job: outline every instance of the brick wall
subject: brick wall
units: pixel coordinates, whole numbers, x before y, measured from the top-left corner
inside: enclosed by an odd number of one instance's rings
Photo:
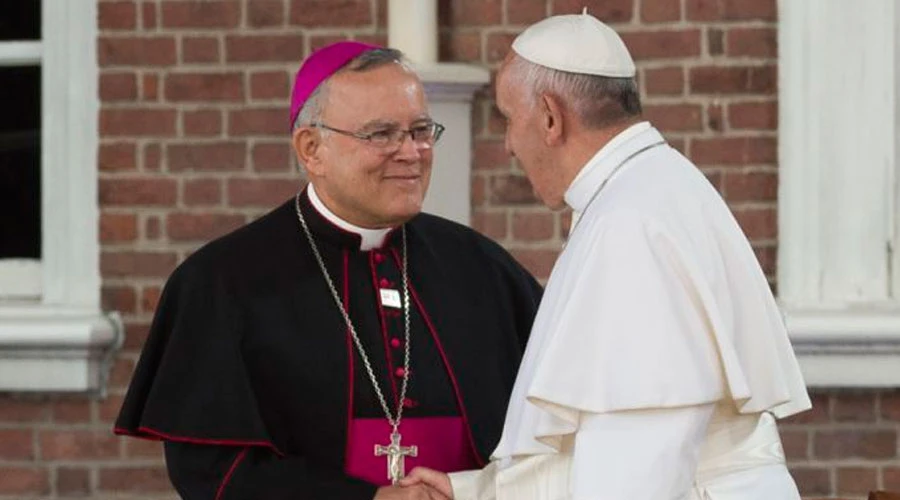
[[[113,368],[110,397],[98,402],[79,397],[5,396],[0,400],[0,499],[47,498],[172,498],[158,444],[113,437],[110,430],[166,276],[183,256],[205,241],[242,224],[284,200],[297,186],[286,135],[286,108],[290,74],[309,49],[345,37],[385,42],[385,0],[99,0],[101,91],[100,201],[104,308],[122,311],[127,327],[127,341]],[[646,114],[678,148],[694,160],[724,195],[751,238],[767,274],[773,277],[776,246],[777,131],[776,0],[441,0],[441,60],[463,61],[495,68],[522,27],[551,13],[574,13],[586,4],[592,13],[618,27],[638,61]],[[808,498],[861,498],[874,486],[900,490],[900,462],[897,439],[900,428],[900,393],[892,391],[823,391],[815,394],[815,409],[783,425],[786,450],[802,489]],[[503,243],[538,276],[546,277],[564,236],[568,214],[548,212],[537,204],[530,187],[502,150],[503,122],[493,110],[490,90],[479,94],[474,111],[474,165],[472,201],[475,227]]]

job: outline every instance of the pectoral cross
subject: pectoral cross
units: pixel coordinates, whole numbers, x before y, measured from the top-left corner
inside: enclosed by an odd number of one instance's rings
[[[387,456],[387,476],[395,486],[405,475],[405,456],[417,457],[417,446],[411,446],[405,447],[401,446],[401,436],[397,431],[391,433],[391,443],[387,446],[375,444],[375,456]]]

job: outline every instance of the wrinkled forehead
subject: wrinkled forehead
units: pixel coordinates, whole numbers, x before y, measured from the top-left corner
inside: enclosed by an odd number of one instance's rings
[[[427,115],[428,110],[423,86],[417,75],[400,64],[391,63],[366,71],[345,71],[334,75],[329,83],[327,95],[327,104],[324,111],[326,118],[340,118],[352,117],[360,123],[378,119],[400,123],[411,121],[420,115]]]

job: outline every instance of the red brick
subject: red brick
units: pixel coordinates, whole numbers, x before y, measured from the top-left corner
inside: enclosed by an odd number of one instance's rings
[[[683,69],[680,67],[675,66],[661,68],[644,70],[644,86],[648,95],[682,95],[684,88],[684,83],[685,79]]]
[[[241,18],[240,3],[236,0],[228,0],[222,1],[208,0],[200,1],[192,0],[176,1],[164,0],[161,5],[162,13],[162,25],[166,28],[191,28],[208,29],[231,28],[237,27]]]
[[[486,200],[486,188],[487,182],[484,176],[476,172],[472,176],[472,180],[470,190],[470,203],[472,207],[479,207],[484,205]]]
[[[706,123],[709,129],[713,131],[720,132],[724,130],[725,124],[724,111],[722,105],[718,104],[708,104],[706,112]]]
[[[349,26],[357,27],[372,24],[374,19],[370,0],[290,0],[290,24],[300,26],[321,28],[326,27]]]
[[[317,35],[309,37],[309,46],[308,48],[309,52],[304,54],[304,57],[313,51],[317,50],[325,46],[339,41],[346,40],[347,38],[343,36],[333,35]]]
[[[689,80],[691,93],[698,94],[751,94],[755,93],[774,94],[777,83],[777,71],[773,66],[743,67],[745,66],[725,67],[708,66],[694,68],[690,70]]]
[[[803,424],[819,424],[831,422],[830,402],[830,398],[828,394],[814,393],[810,395],[812,405],[812,409],[789,417],[780,423],[787,425],[794,424],[800,425]]]
[[[150,458],[155,459],[158,461],[162,459],[163,455],[163,445],[161,442],[157,441],[138,439],[128,439],[125,443],[125,456],[131,458]]]
[[[66,498],[71,497],[86,497],[91,493],[90,484],[90,471],[85,468],[61,467],[57,470],[56,479],[56,489],[59,495]]]
[[[144,467],[126,467],[104,468],[99,471],[99,490],[103,491],[126,492],[162,492],[171,490],[171,485],[165,467]]]
[[[176,185],[174,180],[168,179],[151,178],[106,179],[101,179],[99,185],[99,199],[102,206],[170,206],[176,201]]]
[[[141,252],[127,251],[104,251],[101,255],[100,264],[101,272],[105,278],[120,277],[127,277],[131,279],[141,277],[167,277],[175,267],[177,261],[176,254],[172,252],[157,252],[145,251]]]
[[[486,45],[486,59],[488,63],[496,63],[501,61],[506,57],[509,52],[511,45],[517,34],[513,33],[492,33],[488,35]]]
[[[143,153],[143,169],[147,171],[159,171],[161,166],[161,156],[162,156],[160,143],[149,143],[144,146]]]
[[[222,130],[222,111],[215,109],[204,109],[206,110],[184,111],[182,115],[182,125],[185,136],[216,136],[221,134]]]
[[[245,167],[246,147],[245,142],[230,142],[171,144],[167,146],[168,169],[173,172],[189,171],[240,171]]]
[[[495,240],[502,240],[506,239],[509,233],[508,228],[508,217],[506,212],[493,212],[475,211],[472,215],[472,220],[471,227],[480,232],[486,236]]]
[[[885,467],[883,470],[883,484],[884,488],[890,491],[900,491],[900,467]]]
[[[576,14],[581,13],[583,8],[587,8],[589,13],[595,17],[606,23],[618,23],[630,21],[634,15],[634,0],[553,0],[551,6],[552,14]]]
[[[877,469],[874,467],[839,467],[836,472],[837,484],[836,491],[838,495],[867,495],[869,491],[873,490],[877,484]]]
[[[165,37],[100,37],[98,41],[98,62],[101,67],[112,66],[169,66],[176,63],[176,52],[175,41],[173,37],[167,36]]]
[[[716,56],[724,55],[724,33],[723,29],[709,28],[707,38],[709,55]]]
[[[220,61],[219,48],[219,39],[212,37],[186,37],[181,40],[181,53],[182,61],[189,63],[212,63]]]
[[[101,303],[105,311],[110,310],[117,311],[124,314],[133,314],[136,310],[137,300],[135,291],[132,286],[122,286],[104,285],[101,289]]]
[[[98,27],[102,30],[132,30],[136,28],[137,9],[134,1],[117,1],[115,2],[100,2],[98,5]]]
[[[701,31],[697,29],[688,29],[686,30],[644,31],[623,33],[622,37],[632,56],[638,60],[669,59],[674,58],[695,57],[700,54],[701,46]]]
[[[480,26],[500,24],[502,20],[502,0],[446,0],[438,2],[438,21],[443,26],[451,26],[455,28],[462,26]]]
[[[514,213],[512,217],[512,238],[517,241],[526,242],[546,241],[552,239],[555,234],[555,214],[542,211],[537,213],[528,212]]]
[[[809,432],[805,430],[789,430],[781,429],[780,432],[781,439],[787,460],[789,461],[804,459],[808,458],[809,452]]]
[[[244,91],[243,74],[234,72],[228,73],[170,73],[165,79],[165,96],[168,101],[177,102],[238,102],[244,100]]]
[[[52,407],[52,417],[53,421],[58,423],[81,424],[89,423],[91,420],[92,405],[91,401],[83,398],[65,398],[53,402]]]
[[[100,75],[99,86],[100,99],[105,102],[126,101],[134,101],[137,97],[137,79],[135,73],[105,73]]]
[[[750,201],[777,201],[778,178],[776,172],[745,172],[729,171],[724,176],[724,183],[723,190],[724,196],[729,202]]]
[[[447,33],[441,33],[439,39],[439,60],[444,61],[476,63],[481,63],[481,34],[472,32],[461,32],[454,31]]]
[[[354,35],[353,39],[360,42],[374,45],[383,46],[388,46],[388,38],[386,34],[384,35],[379,34],[369,35],[361,34],[363,35]]]
[[[142,288],[141,295],[141,312],[152,314],[156,309],[158,305],[161,293],[161,287],[157,286],[146,286]]]
[[[734,210],[734,215],[748,239],[752,241],[757,240],[762,240],[773,239],[777,237],[777,214],[774,208],[743,208]]]
[[[863,393],[842,393],[836,396],[834,400],[833,415],[834,420],[838,422],[876,422],[875,403],[876,395],[870,392]]]
[[[641,7],[641,18],[642,22],[647,23],[672,22],[681,20],[682,16],[681,11],[681,0],[642,0]]]
[[[47,406],[41,401],[36,401],[17,397],[6,394],[0,394],[0,423],[40,423],[46,421],[50,415]]]
[[[161,236],[161,218],[151,215],[146,217],[145,224],[145,229],[144,233],[146,239],[151,240],[158,240]]]
[[[776,270],[777,260],[777,248],[773,245],[758,245],[753,247],[755,255],[763,271],[766,276],[774,276]]]
[[[142,76],[141,83],[141,98],[145,101],[158,101],[159,97],[159,76],[154,73],[147,73]]]
[[[22,467],[5,465],[0,467],[0,495],[44,495],[49,493],[49,474],[47,470],[43,468],[31,467]]]
[[[0,429],[0,443],[3,443],[0,447],[0,460],[21,461],[31,461],[35,456],[33,431],[30,429]]]
[[[109,384],[111,389],[122,389],[126,388],[130,381],[135,367],[134,361],[130,359],[119,357],[114,362],[109,374]],[[144,338],[139,342],[131,341],[126,336],[126,343],[123,347],[126,349],[138,349],[143,346]],[[133,346],[128,346],[129,343],[134,344]]]
[[[254,0],[256,1],[246,3],[248,24],[252,27],[272,27],[285,25],[285,4],[284,0]]]
[[[547,14],[546,2],[530,0],[507,0],[506,13],[507,22],[510,24],[527,25],[537,22],[545,18]]]
[[[523,265],[536,278],[542,280],[546,279],[550,273],[558,255],[558,252],[553,250],[533,249],[511,249],[511,253],[517,261]]]
[[[721,138],[697,139],[691,140],[690,152],[691,159],[698,165],[714,165],[774,164],[777,159],[777,146],[774,138],[766,137],[725,137]]]
[[[777,9],[776,0],[756,0],[752,1],[742,0],[686,0],[686,16],[689,21],[723,21],[756,20],[774,21],[777,17]]]
[[[505,133],[507,124],[506,119],[499,111],[495,105],[491,105],[487,107],[489,111],[488,115],[486,135],[495,136],[503,136]]]
[[[289,83],[288,74],[283,71],[263,71],[251,74],[250,84],[251,88],[251,97],[254,99],[283,99],[286,101],[289,96]]]
[[[487,170],[508,169],[511,164],[511,157],[506,151],[504,142],[500,140],[480,140],[475,142],[474,147],[474,170]]]
[[[226,51],[226,61],[232,63],[241,62],[245,63],[250,62],[254,63],[261,62],[292,62],[299,61],[302,57],[304,46],[304,36],[289,34],[287,35],[234,35],[226,37],[225,41]]]
[[[100,113],[100,134],[105,137],[120,136],[174,136],[176,114],[174,110],[162,109],[102,109]]]
[[[117,418],[122,406],[124,399],[124,395],[109,395],[106,399],[99,402],[98,405],[98,417],[100,422],[105,423],[113,423]]]
[[[656,105],[644,106],[643,111],[644,117],[648,119],[655,126],[663,131],[698,131],[702,129],[702,109],[700,105],[686,104],[668,104],[666,105]]]
[[[816,457],[823,459],[846,459],[853,458],[876,459],[894,459],[897,455],[897,430],[886,430],[843,430],[815,431],[814,436],[814,452]]]
[[[236,207],[254,206],[259,207],[273,207],[283,202],[295,194],[300,187],[299,182],[291,177],[286,179],[229,179],[227,186],[228,200],[230,205]]]
[[[137,237],[137,216],[132,213],[127,214],[115,213],[102,213],[100,219],[99,225],[100,241],[103,243],[118,243],[134,241]]]
[[[222,199],[222,182],[218,179],[186,179],[184,184],[183,201],[185,205],[190,206],[217,205],[221,203]]]
[[[790,472],[796,482],[802,496],[807,497],[815,495],[831,495],[833,491],[831,476],[829,470],[825,468],[811,467],[790,467]]]
[[[157,27],[158,15],[158,4],[154,1],[142,2],[142,27],[146,30],[154,29]]]
[[[292,169],[291,157],[293,152],[292,148],[287,144],[279,142],[280,143],[258,143],[253,146],[252,155],[253,170],[260,172],[286,172]]]
[[[112,459],[118,457],[119,453],[118,439],[107,430],[98,431],[66,429],[68,430],[42,430],[39,437],[42,458],[49,460],[71,460]]]
[[[726,54],[730,57],[748,57],[771,58],[777,57],[777,32],[775,28],[732,28],[727,31],[725,40]]]
[[[167,234],[172,241],[207,241],[227,233],[246,223],[243,215],[235,214],[222,214],[206,213],[202,214],[180,213],[168,214],[166,222]]]
[[[532,205],[538,202],[533,190],[527,178],[516,174],[509,175],[500,175],[493,178],[490,191],[492,204],[509,205]]]
[[[764,102],[740,102],[729,104],[728,109],[728,120],[732,129],[775,130],[778,124],[778,106],[776,102],[772,101],[766,101]]]
[[[98,166],[101,171],[108,172],[132,171],[136,169],[136,147],[134,143],[128,142],[111,143],[101,144],[98,153]]]
[[[287,109],[283,107],[275,108],[253,108],[229,111],[228,120],[228,134],[234,136],[262,135],[287,137],[290,132],[290,121]]]
[[[900,392],[896,391],[892,391],[890,392],[886,392],[881,395],[881,417],[886,420],[897,422],[900,421]]]

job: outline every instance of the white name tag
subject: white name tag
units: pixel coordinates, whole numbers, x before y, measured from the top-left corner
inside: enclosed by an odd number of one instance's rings
[[[400,295],[398,290],[393,289],[389,289],[381,288],[380,291],[381,302],[384,307],[401,308],[402,306]]]

